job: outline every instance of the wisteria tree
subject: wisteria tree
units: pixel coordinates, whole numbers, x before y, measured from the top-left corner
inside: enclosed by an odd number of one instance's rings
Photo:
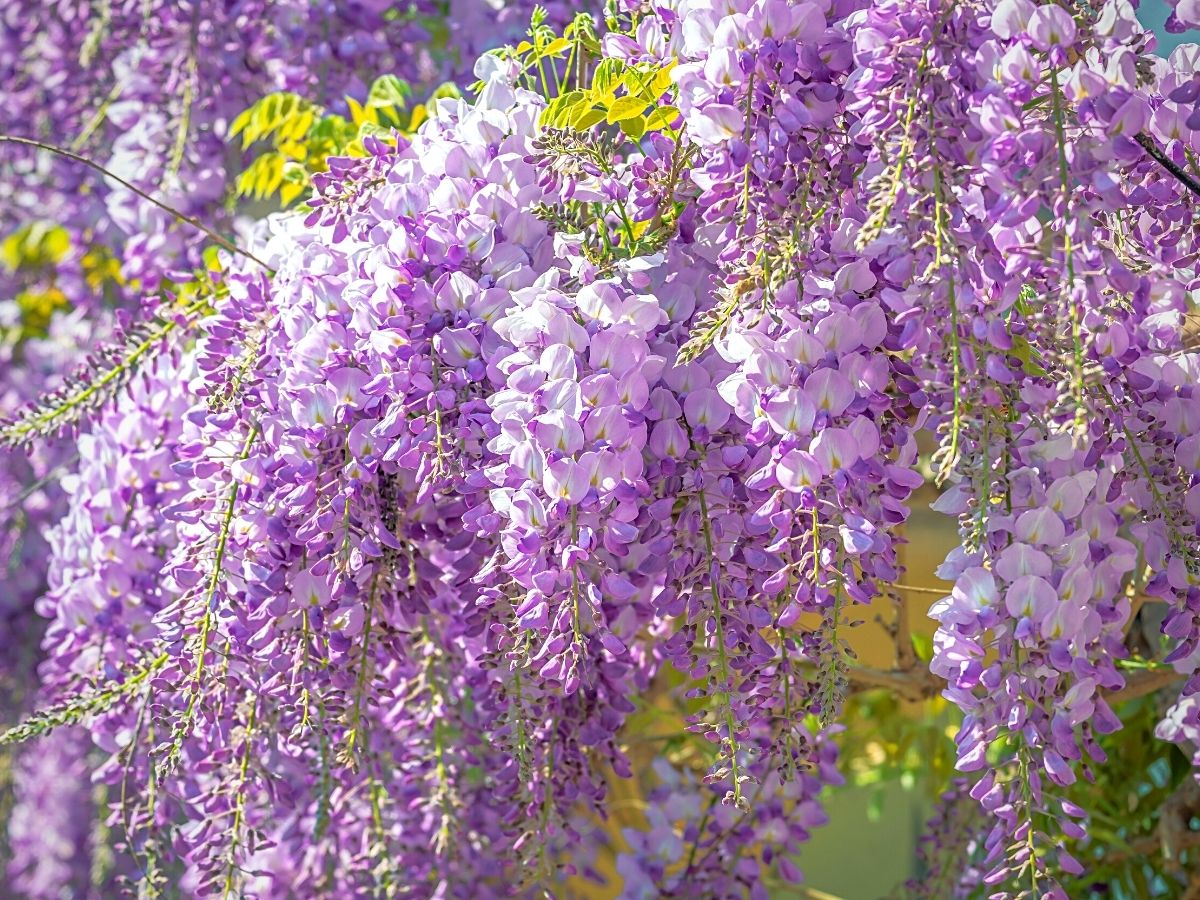
[[[0,792],[9,880],[17,897],[796,897],[806,842],[844,781],[916,780],[938,798],[915,876],[896,897],[1200,897],[1200,239],[1200,45],[1183,44],[1164,60],[1136,18],[1136,0],[622,0],[598,7],[378,0],[10,0],[0,11],[0,228],[0,446],[0,684],[6,730]],[[931,591],[911,587],[900,554],[912,508],[931,501],[960,534]],[[867,668],[852,650],[856,623],[882,620],[894,642],[892,667]],[[1200,27],[1200,4],[1178,0],[1168,28]],[[929,606],[933,640],[909,627],[912,605]]]

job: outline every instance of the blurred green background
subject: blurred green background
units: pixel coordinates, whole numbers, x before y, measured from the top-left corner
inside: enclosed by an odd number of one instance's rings
[[[896,886],[915,874],[916,844],[931,809],[930,800],[945,787],[940,783],[903,783],[891,780],[876,786],[846,786],[828,794],[826,803],[830,824],[814,832],[799,860],[809,886],[845,900],[873,900],[887,895]],[[947,587],[932,574],[958,540],[955,520],[927,509],[936,494],[928,487],[913,497],[913,511],[904,531],[909,542],[902,549],[906,583],[926,587]],[[894,665],[892,640],[882,625],[868,617],[851,640],[863,665],[889,670]],[[911,595],[907,605],[908,620],[914,633],[932,634],[935,625],[925,614],[934,596]],[[930,715],[945,702],[938,700],[922,705],[912,704],[913,715]],[[871,734],[870,722],[856,722],[854,730]],[[948,739],[944,751],[953,750]]]

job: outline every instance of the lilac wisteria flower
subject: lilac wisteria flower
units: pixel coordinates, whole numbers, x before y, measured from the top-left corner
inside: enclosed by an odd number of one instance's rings
[[[38,793],[39,766],[25,766],[14,827],[31,896],[86,890],[68,849],[119,861],[105,874],[148,896],[569,896],[614,868],[622,896],[762,897],[800,879],[803,842],[825,821],[824,792],[840,784],[841,725],[852,691],[885,686],[914,701],[942,693],[961,717],[949,759],[961,772],[934,826],[941,835],[970,812],[963,867],[950,874],[933,846],[934,895],[1072,896],[1101,838],[1074,794],[1098,775],[1139,665],[1173,693],[1159,736],[1194,743],[1200,657],[1200,370],[1190,324],[1197,286],[1193,47],[1154,62],[1130,4],[971,0],[699,1],[609,5],[604,25],[579,17],[559,36],[540,11],[522,45],[478,59],[474,96],[436,98],[415,133],[365,129],[352,155],[322,160],[302,208],[241,229],[242,254],[218,253],[175,302],[153,307],[164,323],[92,384],[46,401],[91,410],[55,530],[40,690],[52,706],[14,734],[79,723],[91,743],[53,748],[71,776],[54,795]],[[304,35],[311,16],[330,26],[302,55],[263,66],[273,85],[295,86],[321,67],[357,90],[362,66],[411,66],[421,78],[458,61],[398,57],[433,21],[304,5],[274,7],[273,28],[240,45],[197,19],[197,72]],[[112,166],[128,174],[151,170],[189,211],[212,209],[224,190],[220,167],[198,142],[163,169],[173,117],[123,94],[110,103]],[[961,538],[943,564],[927,673],[909,631],[902,548],[915,494],[932,481]],[[105,190],[102,215],[122,233],[122,277],[150,282],[199,250],[187,229],[125,194]],[[142,95],[178,69],[159,52],[186,23],[167,17],[112,65]],[[897,638],[895,671],[864,667],[847,635],[870,616]],[[71,826],[37,866],[29,821],[39,802]],[[637,822],[618,834],[601,825],[632,780]],[[196,99],[194,128],[216,139],[221,110]],[[79,312],[22,345],[35,357]],[[1161,638],[1135,643],[1151,615],[1160,611]]]

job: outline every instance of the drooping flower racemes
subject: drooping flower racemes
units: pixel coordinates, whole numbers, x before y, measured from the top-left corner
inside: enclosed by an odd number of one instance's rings
[[[1155,62],[1127,4],[826,2],[761,1],[610,9],[607,35],[577,21],[560,40],[537,25],[526,44],[479,60],[477,97],[436,99],[415,135],[364,135],[361,157],[328,159],[303,210],[261,222],[247,237],[271,271],[231,258],[180,339],[132,363],[125,388],[94,417],[57,531],[43,679],[50,708],[20,733],[85,722],[102,760],[94,778],[122,823],[120,875],[149,893],[171,884],[191,895],[476,896],[573,891],[612,852],[624,896],[767,896],[773,885],[801,878],[793,856],[823,818],[821,790],[837,783],[838,722],[850,691],[873,681],[940,691],[961,709],[955,794],[978,804],[968,871],[941,884],[1062,897],[1085,869],[1086,813],[1068,792],[1105,763],[1101,740],[1118,728],[1128,660],[1190,679],[1159,730],[1169,740],[1196,740],[1197,369],[1188,329],[1198,248],[1188,52]],[[953,588],[937,603],[930,675],[900,646],[895,673],[865,671],[845,636],[867,605],[903,617],[902,526],[928,477],[944,488],[934,508],[958,518],[961,541],[939,571]],[[646,820],[615,843],[599,827],[617,777],[645,782]],[[1132,646],[1130,621],[1151,603],[1164,610],[1159,647]],[[943,822],[967,806],[948,797]]]

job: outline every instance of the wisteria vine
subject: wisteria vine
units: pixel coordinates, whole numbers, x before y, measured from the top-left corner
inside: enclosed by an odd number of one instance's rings
[[[839,739],[853,693],[883,686],[914,700],[940,693],[960,710],[953,781],[924,848],[928,878],[904,886],[913,896],[1075,897],[1106,846],[1078,789],[1102,773],[1113,737],[1150,696],[1158,736],[1200,754],[1200,377],[1195,306],[1200,280],[1200,47],[1185,44],[1161,60],[1127,0],[1069,4],[1028,0],[684,0],[609,4],[602,19],[535,12],[526,41],[479,56],[471,95],[432,98],[417,130],[364,129],[354,154],[321,159],[302,207],[246,225],[204,257],[186,218],[163,231],[131,215],[129,193],[107,193],[108,214],[131,234],[120,270],[140,303],[84,371],[0,425],[5,446],[77,433],[51,547],[38,711],[3,740],[42,736],[52,750],[20,773],[23,810],[53,763],[90,792],[94,830],[63,824],[57,848],[13,863],[29,896],[122,889],[144,896],[573,896],[614,868],[620,897],[762,897],[803,877],[796,862],[839,772]],[[951,586],[929,609],[938,629],[924,661],[909,644],[902,544],[916,493],[931,484],[961,538],[938,572]],[[343,79],[393,64],[392,49],[347,38],[271,68],[283,87],[353,59]],[[897,669],[876,671],[857,661],[848,634],[869,608],[895,622]],[[646,782],[642,827],[605,828],[616,780]],[[645,755],[634,738],[657,703],[670,707],[669,750]],[[174,90],[189,98],[213,61],[195,51]],[[1181,0],[1170,25],[1195,23],[1196,5]],[[194,13],[187,34],[207,41],[211,24]],[[1187,810],[1190,773],[1168,803]],[[230,16],[234,26],[267,15],[256,6]],[[65,788],[40,803],[63,817]],[[1200,888],[1183,865],[1164,876]],[[13,846],[30,831],[14,815]]]

